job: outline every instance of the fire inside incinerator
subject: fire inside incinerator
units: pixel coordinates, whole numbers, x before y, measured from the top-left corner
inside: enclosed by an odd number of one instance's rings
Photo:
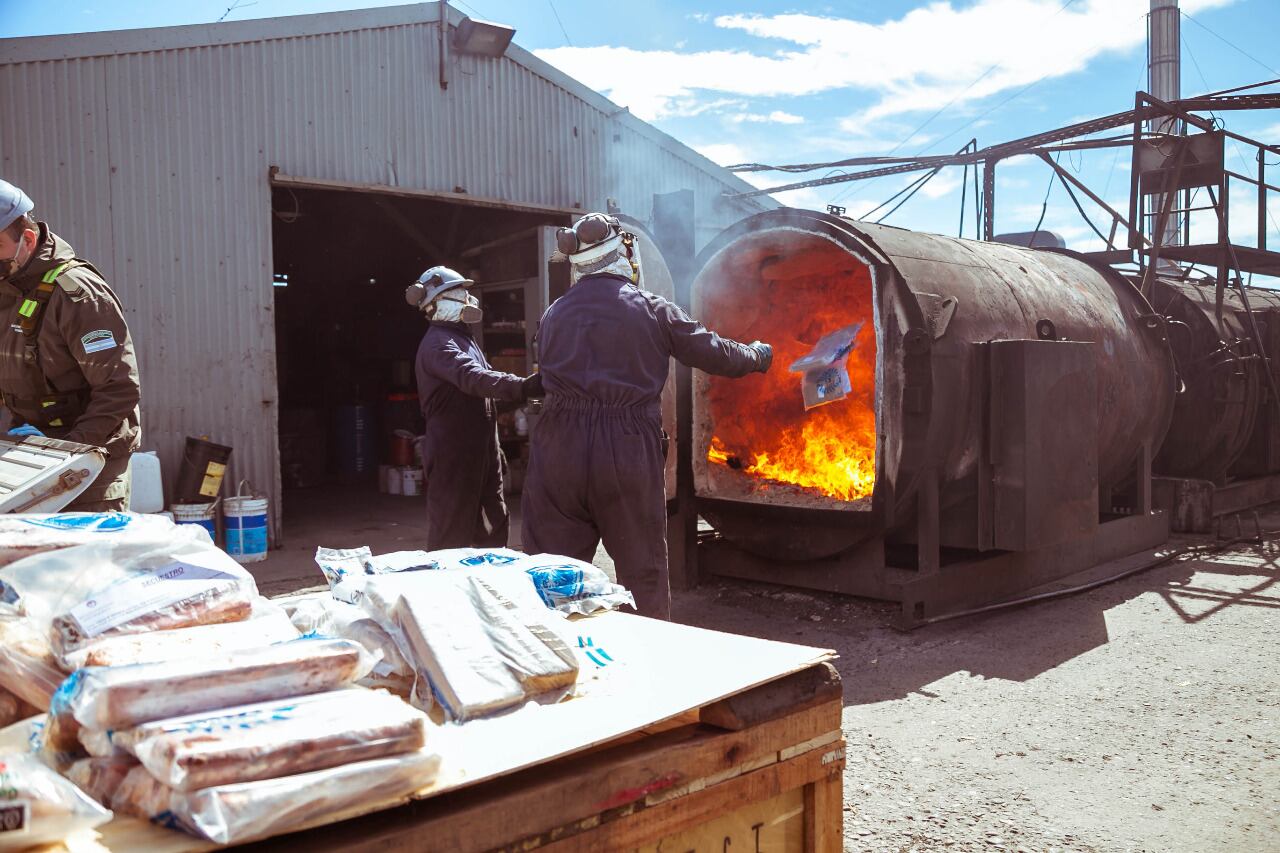
[[[847,502],[871,497],[876,478],[876,335],[870,270],[839,249],[760,257],[745,246],[725,257],[703,304],[708,324],[722,334],[744,342],[759,338],[774,346],[774,365],[770,372],[737,380],[709,377],[706,398],[710,435],[706,458],[710,464],[725,466],[753,479],[757,492],[783,485]],[[852,391],[843,399],[805,411],[801,374],[787,371],[787,366],[811,353],[824,335],[862,323],[846,360]]]

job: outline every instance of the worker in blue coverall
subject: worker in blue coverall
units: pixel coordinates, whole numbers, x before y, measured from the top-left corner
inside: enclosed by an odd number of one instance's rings
[[[615,565],[618,582],[633,592],[640,614],[661,619],[671,618],[664,490],[665,440],[661,426],[660,401],[671,358],[708,373],[735,378],[770,369],[773,348],[758,341],[748,345],[718,336],[666,299],[640,289],[639,257],[634,235],[622,231],[617,218],[593,212],[557,234],[558,249],[571,263],[572,288],[546,310],[539,329],[540,377],[546,392],[544,410],[532,433],[531,458],[522,498],[524,549],[530,553],[545,552],[591,561],[601,538]]]
[[[509,529],[509,517],[503,493],[502,476],[503,459],[497,436],[495,400],[516,403],[541,394],[538,376],[522,377],[493,370],[468,328],[481,320],[479,301],[466,290],[474,283],[448,267],[437,266],[429,269],[405,291],[406,301],[426,314],[429,324],[416,355],[416,375],[421,409],[426,424],[422,450],[428,521],[427,546],[429,550],[460,547],[506,547]]]

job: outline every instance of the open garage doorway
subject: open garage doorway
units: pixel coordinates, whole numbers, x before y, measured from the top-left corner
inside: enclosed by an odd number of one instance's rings
[[[406,472],[418,465],[403,438],[422,434],[413,361],[427,321],[404,301],[404,289],[431,265],[447,265],[474,279],[485,315],[476,336],[494,368],[525,376],[534,369],[536,323],[547,303],[567,286],[567,265],[550,263],[555,227],[571,222],[571,211],[522,209],[383,188],[342,187],[290,178],[272,182],[272,222],[283,535],[285,545],[369,546],[377,552],[422,547],[425,531],[424,498],[405,494]],[[506,478],[509,496],[518,492],[527,460],[527,420],[513,408],[500,415],[500,437],[511,467]]]

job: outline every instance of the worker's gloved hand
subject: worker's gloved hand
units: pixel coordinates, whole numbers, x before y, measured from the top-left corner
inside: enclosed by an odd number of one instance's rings
[[[524,379],[522,383],[522,389],[525,399],[543,398],[545,394],[541,377],[539,373],[535,373]]]
[[[8,436],[18,437],[39,436],[43,437],[44,434],[37,428],[29,424],[24,424],[8,431]]]
[[[756,371],[762,373],[767,373],[772,363],[773,357],[773,349],[770,345],[757,340],[747,346],[755,353],[757,364]]]

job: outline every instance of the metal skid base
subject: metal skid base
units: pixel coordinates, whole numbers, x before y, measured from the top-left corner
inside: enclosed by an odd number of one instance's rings
[[[1272,474],[1221,485],[1205,480],[1183,478],[1159,477],[1154,479],[1155,505],[1169,514],[1173,532],[1211,534],[1223,518],[1247,512],[1264,505],[1280,501],[1280,474]]]
[[[872,540],[833,558],[796,563],[773,561],[743,552],[723,540],[702,541],[697,547],[700,573],[897,602],[902,606],[895,624],[906,631],[939,617],[1011,600],[1072,576],[1086,574],[1099,566],[1154,549],[1166,542],[1170,531],[1167,514],[1157,511],[1148,514],[1127,516],[1100,523],[1093,534],[1039,550],[949,554],[940,567],[929,572],[889,565],[883,540]]]

